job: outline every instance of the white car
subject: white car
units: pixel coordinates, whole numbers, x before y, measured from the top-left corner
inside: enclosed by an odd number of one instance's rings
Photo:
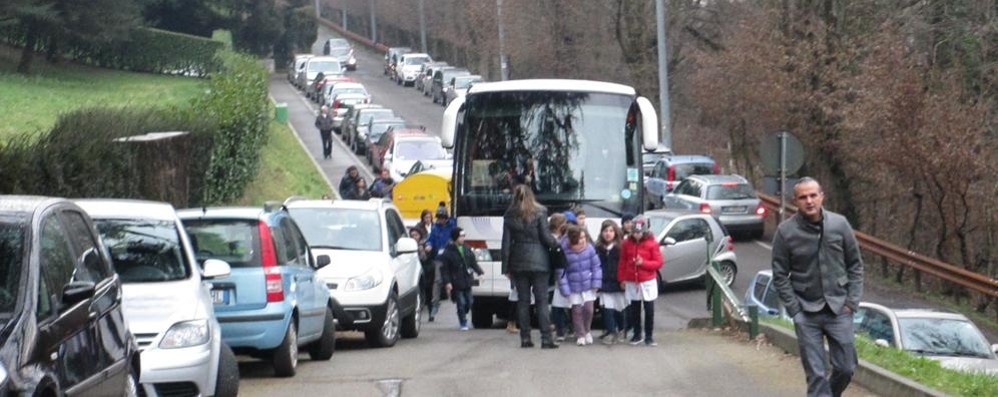
[[[418,284],[422,269],[417,255],[418,243],[409,237],[398,210],[394,205],[381,199],[372,199],[368,201],[338,200],[289,200],[286,207],[304,235],[314,256],[329,255],[332,263],[317,270],[317,277],[327,285],[331,295],[343,308],[337,319],[339,329],[363,331],[369,344],[375,347],[389,347],[394,345],[400,337],[417,338],[421,327],[420,308],[422,304]]]
[[[141,351],[140,384],[148,396],[167,395],[235,396],[238,391],[238,365],[231,349],[222,341],[220,328],[214,313],[208,280],[227,277],[231,270],[227,263],[219,260],[206,260],[202,268],[195,259],[189,239],[172,206],[164,203],[128,200],[78,200],[77,204],[93,218],[103,243],[111,254],[115,269],[122,281],[123,311],[129,330],[133,333]]]
[[[421,162],[424,168],[431,169],[450,167],[453,161],[451,157],[442,146],[439,137],[422,134],[399,134],[394,137],[387,148],[384,156],[383,167],[388,169],[393,180],[397,182],[406,177],[416,162]]]
[[[402,55],[396,67],[396,83],[404,86],[415,85],[416,78],[420,75],[424,65],[433,61],[429,54],[421,53],[410,53]]]

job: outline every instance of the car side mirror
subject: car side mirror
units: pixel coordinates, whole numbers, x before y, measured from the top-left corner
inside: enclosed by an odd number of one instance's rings
[[[413,253],[418,250],[418,246],[417,242],[413,239],[408,237],[403,237],[398,240],[395,247],[398,254],[402,254]]]
[[[875,345],[882,347],[890,347],[890,346],[887,340],[883,339],[877,339],[874,341]]]
[[[72,305],[94,296],[95,292],[95,283],[88,281],[71,281],[64,286],[62,292],[62,303],[66,305]]]
[[[202,274],[202,279],[210,279],[223,278],[229,276],[231,273],[231,267],[227,262],[216,259],[206,259],[202,265],[203,269]]]
[[[318,269],[327,266],[331,263],[331,259],[329,255],[319,255],[316,259],[316,269]]]
[[[662,245],[667,246],[671,246],[676,244],[677,242],[674,238],[670,237],[666,237],[662,242]]]

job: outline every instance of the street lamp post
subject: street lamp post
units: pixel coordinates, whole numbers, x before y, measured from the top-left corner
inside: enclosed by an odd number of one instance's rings
[[[657,34],[657,45],[659,73],[660,119],[660,142],[667,147],[672,148],[670,112],[668,80],[668,76],[666,44],[666,24],[664,0],[656,0]]]
[[[499,47],[501,80],[505,81],[509,79],[508,68],[508,61],[504,49],[504,43],[505,39],[503,27],[502,10],[502,0],[496,0]]]

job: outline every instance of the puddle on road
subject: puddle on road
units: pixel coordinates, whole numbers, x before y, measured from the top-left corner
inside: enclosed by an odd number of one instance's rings
[[[384,397],[402,397],[402,385],[403,379],[383,379],[375,381],[376,386],[382,393]]]

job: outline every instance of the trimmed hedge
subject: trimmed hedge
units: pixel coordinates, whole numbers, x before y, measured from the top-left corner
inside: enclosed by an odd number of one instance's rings
[[[259,168],[261,146],[266,143],[269,102],[267,98],[267,74],[254,58],[224,50],[218,58],[222,68],[210,78],[208,92],[193,101],[189,107],[162,109],[110,108],[86,108],[61,115],[53,129],[38,136],[20,136],[0,144],[0,193],[80,197],[135,198],[169,202],[178,208],[226,203],[239,198]],[[120,142],[116,138],[170,131],[186,131],[186,136],[154,142]]]
[[[75,40],[59,43],[60,55],[77,62],[95,66],[132,71],[205,77],[217,70],[220,66],[216,54],[224,47],[224,43],[207,38],[143,27],[133,30],[127,39],[111,43],[86,42]],[[25,46],[24,33],[18,25],[11,25],[0,34],[4,41],[16,46]],[[48,49],[43,39],[36,46],[36,51],[44,51]]]

